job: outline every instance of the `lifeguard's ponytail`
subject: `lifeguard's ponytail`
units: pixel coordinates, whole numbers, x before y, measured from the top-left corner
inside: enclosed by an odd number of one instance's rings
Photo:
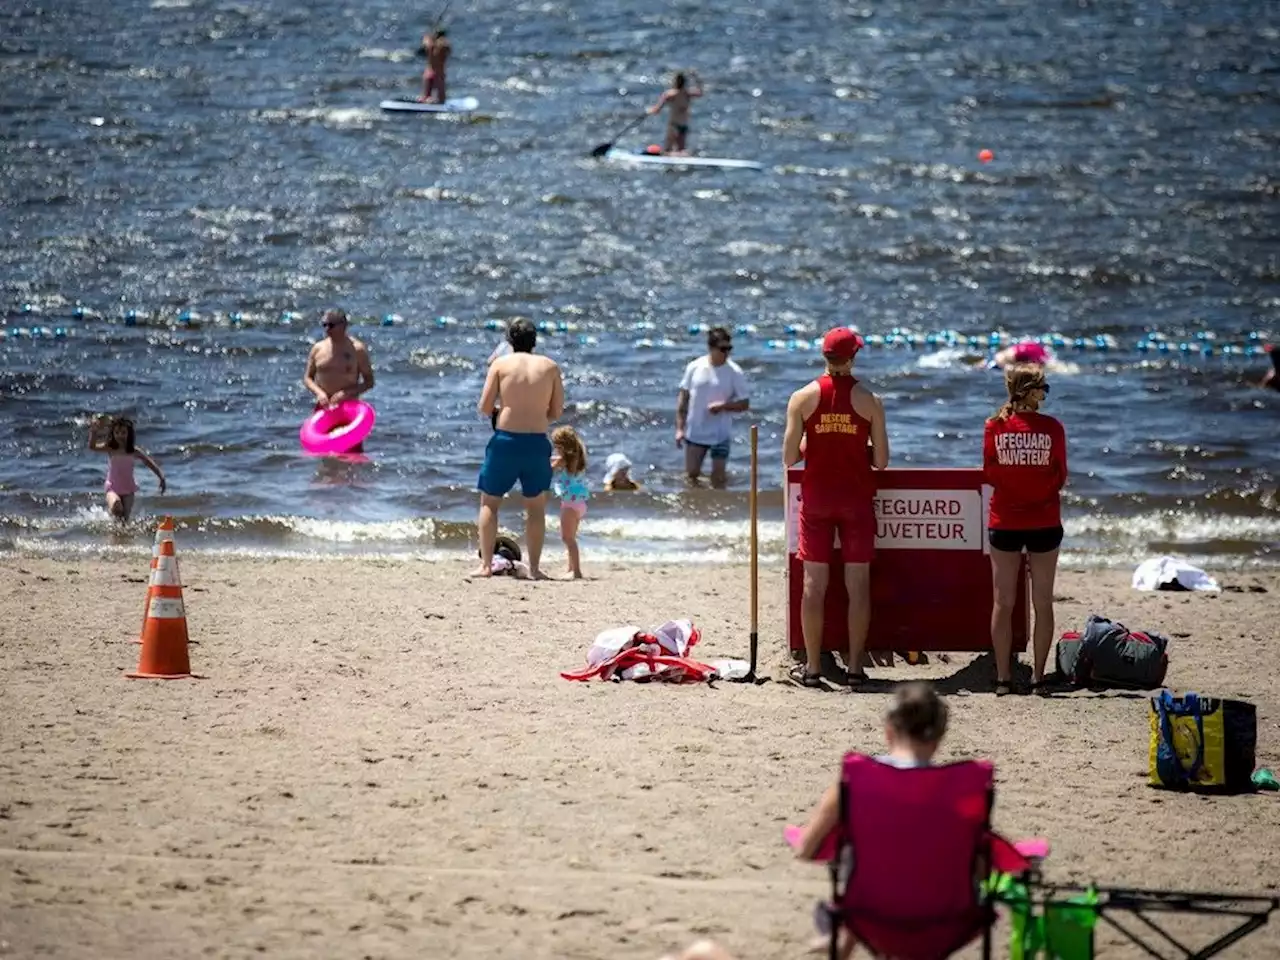
[[[1014,364],[1005,369],[1005,383],[1008,395],[1008,399],[994,415],[993,419],[1003,421],[1020,409],[1036,410],[1039,405],[1038,401],[1031,398],[1032,391],[1046,387],[1043,367],[1033,364]]]

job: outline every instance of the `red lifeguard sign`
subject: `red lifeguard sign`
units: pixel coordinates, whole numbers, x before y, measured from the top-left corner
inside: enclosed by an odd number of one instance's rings
[[[877,483],[875,510],[878,525],[875,558],[871,567],[871,618],[867,649],[890,651],[989,651],[993,591],[986,533],[990,487],[983,484],[981,469],[892,468],[874,473]],[[802,467],[787,470],[786,524],[788,597],[787,626],[789,648],[803,650],[800,608],[804,567],[798,557],[798,520]],[[839,550],[835,550],[827,594],[823,649],[842,653],[848,649],[847,599]],[[1013,650],[1026,651],[1029,629],[1025,561],[1013,618]]]

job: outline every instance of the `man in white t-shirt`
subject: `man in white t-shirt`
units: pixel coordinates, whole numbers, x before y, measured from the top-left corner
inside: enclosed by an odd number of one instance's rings
[[[719,490],[724,487],[734,414],[749,409],[749,389],[742,369],[729,358],[732,347],[731,335],[725,327],[714,327],[708,333],[708,354],[688,363],[679,388],[676,415],[675,445],[684,447],[686,473],[691,481],[698,481],[706,455],[711,454],[711,485]]]

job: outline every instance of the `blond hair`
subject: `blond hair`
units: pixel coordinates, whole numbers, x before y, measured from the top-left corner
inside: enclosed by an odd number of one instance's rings
[[[1032,392],[1045,387],[1046,381],[1043,367],[1036,364],[1014,364],[1005,369],[1005,383],[1009,399],[1001,406],[992,419],[1003,421],[1020,409],[1035,411],[1039,406],[1039,401],[1031,397]]]
[[[583,473],[587,470],[587,456],[586,449],[580,437],[571,426],[561,426],[554,431],[551,438],[553,446],[563,461],[563,467],[566,472],[572,475]]]

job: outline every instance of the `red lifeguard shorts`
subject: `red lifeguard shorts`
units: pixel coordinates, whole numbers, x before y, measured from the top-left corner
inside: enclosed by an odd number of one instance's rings
[[[869,563],[873,559],[876,528],[874,510],[870,502],[863,508],[848,508],[837,511],[806,511],[803,501],[799,511],[799,540],[798,557],[805,562],[827,563],[835,559],[835,535],[839,533],[841,558],[847,563]]]

